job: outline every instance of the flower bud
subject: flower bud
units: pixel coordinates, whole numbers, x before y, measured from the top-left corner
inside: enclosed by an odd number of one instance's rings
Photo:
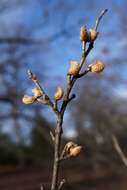
[[[66,152],[70,152],[70,149],[75,147],[76,146],[78,145],[71,141],[69,142],[65,145],[65,150]]]
[[[95,29],[90,29],[89,32],[89,38],[90,42],[94,42],[96,40],[98,33]]]
[[[61,87],[57,87],[56,91],[54,95],[54,99],[57,101],[61,99],[62,99],[62,98],[64,94],[64,92],[62,88]]]
[[[74,157],[78,156],[81,152],[82,146],[77,146],[75,147],[70,149],[70,156]]]
[[[25,104],[31,104],[35,101],[35,97],[26,95],[24,95],[23,99],[22,97],[22,102]]]
[[[70,67],[68,73],[69,75],[73,75],[74,76],[78,74],[80,68],[80,64],[76,61],[70,61]]]
[[[89,65],[88,68],[89,68],[91,72],[98,73],[102,72],[103,71],[105,67],[103,63],[101,61],[97,60],[96,62],[95,60],[95,63]]]
[[[37,97],[35,98],[40,97],[44,94],[43,93],[42,90],[40,88],[36,87],[32,89],[32,91],[34,95],[34,97]]]
[[[86,42],[88,41],[88,33],[86,27],[82,26],[80,29],[80,41],[83,42],[83,41]]]

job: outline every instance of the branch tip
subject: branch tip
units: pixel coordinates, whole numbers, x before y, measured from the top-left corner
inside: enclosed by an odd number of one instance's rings
[[[66,181],[65,179],[62,179],[59,185],[58,190],[61,190]]]
[[[29,68],[27,72],[27,73],[30,78],[33,74],[31,70]]]
[[[94,27],[97,32],[97,29],[102,18],[108,10],[109,9],[105,9],[103,10],[102,11],[99,16],[100,17],[97,17],[95,25],[95,27]]]

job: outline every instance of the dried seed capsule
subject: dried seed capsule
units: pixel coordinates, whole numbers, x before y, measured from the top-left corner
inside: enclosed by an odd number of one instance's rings
[[[80,64],[76,61],[70,61],[70,67],[68,73],[69,75],[73,75],[74,76],[78,74],[80,68]]]
[[[95,29],[90,29],[89,32],[89,38],[90,42],[94,42],[96,40],[98,33]]]
[[[34,97],[37,97],[35,98],[40,97],[44,94],[43,93],[42,90],[40,88],[36,87],[32,89],[32,91],[34,95]]]
[[[62,99],[62,98],[64,94],[64,92],[62,88],[61,87],[57,87],[56,91],[54,95],[54,99],[57,101],[61,99]]]
[[[65,145],[65,148],[64,148],[66,152],[70,152],[70,149],[76,147],[78,145],[71,141],[69,142]]]
[[[102,72],[104,69],[105,68],[104,63],[103,64],[100,60],[96,60],[98,61],[95,61],[95,63],[89,65],[88,68],[89,68],[91,72],[98,73]]]
[[[81,152],[82,146],[77,146],[75,147],[70,149],[70,156],[74,157],[78,156]]]
[[[86,28],[87,27],[82,26],[80,29],[80,41],[83,42],[83,41],[86,42],[88,41],[88,32]]]
[[[26,95],[24,95],[23,99],[22,97],[22,102],[25,104],[31,104],[35,101],[35,97]]]

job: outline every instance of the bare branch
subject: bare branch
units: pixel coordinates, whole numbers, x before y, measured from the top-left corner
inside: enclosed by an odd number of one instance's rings
[[[81,73],[76,76],[76,78],[80,78],[86,75],[90,70],[89,67],[88,69]]]
[[[117,139],[114,135],[112,135],[112,139],[114,146],[114,147],[121,159],[125,166],[127,167],[127,158],[124,154],[121,148]]]
[[[69,155],[61,156],[59,160],[59,161],[63,161],[68,159],[72,157],[68,154]]]
[[[53,142],[55,141],[55,137],[53,133],[51,132],[53,131],[50,131],[50,135]]]
[[[66,180],[64,179],[63,178],[59,185],[58,190],[61,190],[62,189],[64,184],[65,184]]]
[[[37,87],[43,92],[42,99],[41,98],[37,98],[37,101],[43,104],[48,105],[50,106],[56,115],[60,114],[59,113],[59,112],[55,107],[54,109],[54,104],[53,103],[49,97],[45,92],[41,85],[40,84],[38,79],[36,75],[34,74],[33,73],[31,70],[28,70],[28,74],[29,78],[33,81],[36,86]]]
[[[28,70],[28,75],[30,80],[31,79],[40,90],[45,94],[44,90],[43,89],[39,83],[39,82],[35,74],[33,74],[31,70]]]
[[[101,20],[104,15],[108,10],[109,9],[104,9],[101,13],[99,17],[97,17],[95,25],[95,27],[94,27],[96,31],[97,31],[99,24]]]

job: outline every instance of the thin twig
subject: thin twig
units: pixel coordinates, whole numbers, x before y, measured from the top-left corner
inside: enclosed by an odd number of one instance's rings
[[[124,154],[121,148],[117,139],[114,135],[112,135],[112,139],[114,146],[114,147],[121,159],[125,166],[127,167],[127,158]]]
[[[45,94],[44,90],[41,85],[40,85],[36,75],[34,74],[33,73],[29,68],[28,73],[29,79],[31,79],[40,90]]]
[[[58,190],[61,190],[63,187],[66,181],[65,179],[62,179],[58,187]]]
[[[65,156],[61,156],[59,160],[60,162],[71,158],[71,154],[70,156],[69,154]]]
[[[54,109],[54,104],[53,103],[42,87],[40,84],[38,79],[36,75],[30,70],[28,70],[28,74],[29,78],[33,81],[37,88],[38,87],[43,93],[43,94],[41,98],[37,98],[37,101],[43,104],[46,104],[50,106],[55,114],[58,115],[59,113],[58,109],[57,108],[56,106]]]
[[[53,142],[55,141],[55,137],[53,133],[51,132],[53,131],[50,131],[50,135]]]
[[[83,72],[77,75],[76,78],[80,78],[86,75],[90,70],[89,68],[87,69]]]
[[[99,24],[101,20],[104,15],[108,10],[109,9],[104,9],[101,13],[99,17],[97,17],[95,24],[94,30],[95,29],[97,31]]]
[[[55,131],[55,135],[54,148],[54,158],[53,173],[51,186],[51,190],[57,190],[58,188],[58,176],[60,161],[59,163],[60,151],[61,142],[62,128],[62,124],[63,122],[61,116],[60,114],[57,120],[57,126]]]
[[[68,98],[68,103],[77,97],[76,96],[75,93],[74,95],[73,93],[69,99]]]

